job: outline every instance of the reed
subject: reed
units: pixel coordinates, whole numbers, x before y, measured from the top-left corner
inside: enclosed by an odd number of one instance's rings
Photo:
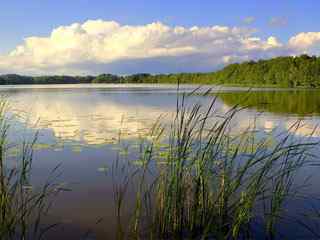
[[[37,188],[31,185],[30,177],[32,168],[32,163],[34,151],[33,149],[37,139],[37,132],[31,141],[24,141],[17,144],[21,147],[18,155],[9,159],[8,152],[12,146],[17,147],[17,145],[9,142],[8,135],[12,126],[9,124],[14,116],[9,116],[8,111],[9,105],[7,99],[3,98],[0,101],[0,239],[8,240],[13,239],[44,239],[45,234],[56,224],[46,225],[42,223],[42,219],[48,212],[50,205],[50,201],[48,201],[51,196],[59,191],[58,187],[52,183],[52,179],[48,178],[47,182],[41,187]],[[56,169],[49,175],[54,178]]]
[[[215,110],[216,98],[207,107],[197,103],[186,105],[187,93],[177,98],[177,109],[171,124],[166,126],[161,124],[161,119],[155,126],[151,133],[152,137],[141,145],[140,158],[144,161],[125,182],[138,181],[139,185],[136,192],[136,207],[132,216],[132,224],[129,231],[134,238],[159,239],[254,239],[257,227],[257,219],[262,219],[258,227],[263,229],[264,235],[267,239],[273,239],[277,234],[277,227],[285,215],[285,202],[297,196],[298,186],[295,182],[295,174],[302,168],[312,162],[311,150],[317,143],[310,140],[302,142],[293,137],[293,135],[287,132],[273,136],[273,144],[270,144],[270,136],[257,137],[255,126],[249,127],[240,134],[233,134],[232,129],[234,125],[233,119],[242,109],[237,105],[222,115]],[[291,129],[299,129],[298,121]],[[157,147],[160,143],[166,143],[167,147]],[[125,192],[123,191],[121,201],[123,205]],[[165,133],[169,134],[165,137],[160,137]]]
[[[191,93],[178,95],[175,113],[170,124],[165,124],[160,116],[147,137],[140,137],[136,161],[131,160],[134,155],[126,156],[126,161],[121,161],[123,154],[119,153],[111,169],[117,226],[116,239],[257,239],[257,228],[262,229],[264,238],[269,239],[277,238],[279,226],[286,217],[286,203],[290,200],[299,197],[299,185],[294,181],[298,171],[313,163],[312,150],[318,143],[308,139],[299,140],[290,133],[299,130],[300,122],[295,123],[288,132],[259,136],[254,124],[240,133],[234,133],[235,116],[243,109],[238,104],[223,114],[216,109],[216,98],[207,106],[197,103],[188,104],[187,99],[198,91],[198,89]],[[0,104],[0,239],[45,239],[46,233],[57,224],[45,225],[43,219],[50,207],[50,198],[61,190],[51,177],[40,187],[36,188],[31,184],[32,164],[37,133],[31,141],[22,141],[20,154],[10,161],[18,163],[13,166],[9,163],[7,154],[11,145],[8,138],[8,134],[11,128],[7,112],[8,102],[1,99]],[[132,216],[129,222],[123,220],[124,208],[133,205]],[[127,204],[128,192],[134,193],[134,203]],[[117,143],[121,146],[121,132]],[[54,177],[57,166],[50,175]],[[210,90],[202,95],[210,95]]]

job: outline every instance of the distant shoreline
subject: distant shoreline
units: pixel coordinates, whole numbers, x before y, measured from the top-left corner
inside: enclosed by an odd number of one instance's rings
[[[188,73],[158,74],[154,75],[147,73],[141,73],[124,76],[109,74],[103,74],[96,76],[66,76],[62,75],[44,76],[26,76],[14,74],[0,75],[0,85],[18,85],[22,84],[26,85],[37,84],[100,84],[98,83],[125,84],[132,83],[137,84],[141,83],[148,84],[176,84],[213,85],[241,87],[278,88],[312,88],[320,88],[320,57],[304,55],[297,57],[279,57],[267,60],[251,61],[247,62],[230,64],[223,69],[215,72],[201,73]]]
[[[171,83],[78,83],[72,84],[70,83],[46,84],[4,84],[0,85],[0,91],[12,90],[35,89],[104,89],[121,90],[125,89],[131,91],[138,90],[149,91],[166,90],[164,89],[177,91],[177,84]],[[182,83],[180,89],[181,93],[185,91],[190,92],[199,87],[203,90],[198,91],[206,91],[210,89],[212,93],[227,92],[244,92],[275,91],[279,92],[284,91],[292,92],[303,91],[319,91],[320,88],[300,87],[294,87],[294,88],[279,86],[251,86],[243,85],[221,84],[210,84]]]

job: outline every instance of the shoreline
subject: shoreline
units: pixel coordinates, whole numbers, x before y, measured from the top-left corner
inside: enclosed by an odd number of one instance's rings
[[[177,86],[177,83],[39,83],[35,84],[0,84],[0,89],[20,89],[51,88],[69,88],[73,89],[82,88],[90,88],[88,89],[103,88],[107,89],[110,88],[123,88],[127,87],[136,88],[148,88],[167,87],[170,89],[177,89],[173,86]],[[186,83],[182,83],[178,85],[192,89],[192,87],[196,87],[213,88],[213,90],[222,90],[230,91],[228,90],[238,91],[257,91],[261,90],[266,91],[300,91],[304,90],[311,91],[316,91],[320,90],[320,88],[302,87],[289,87],[270,85],[253,85],[231,84],[216,84]]]

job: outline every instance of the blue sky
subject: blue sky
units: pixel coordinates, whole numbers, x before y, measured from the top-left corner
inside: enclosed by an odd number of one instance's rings
[[[52,30],[60,26],[67,26],[73,23],[83,23],[88,20],[101,19],[105,21],[115,21],[122,25],[144,25],[159,21],[164,24],[172,27],[177,26],[189,27],[196,26],[202,27],[218,25],[232,27],[247,27],[256,29],[254,36],[266,39],[271,36],[275,36],[279,41],[286,42],[293,36],[303,32],[320,32],[320,19],[319,15],[320,1],[312,0],[271,0],[267,1],[249,0],[226,0],[222,1],[206,0],[191,1],[183,0],[163,0],[159,1],[151,0],[120,0],[114,1],[92,0],[30,0],[26,1],[16,0],[0,1],[0,54],[5,54],[13,49],[19,44],[23,44],[23,39],[31,36],[44,37],[49,36]],[[245,23],[245,19],[251,17],[250,24]],[[273,24],[269,23],[273,20]]]

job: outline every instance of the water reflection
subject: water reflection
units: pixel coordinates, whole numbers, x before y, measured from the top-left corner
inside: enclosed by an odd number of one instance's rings
[[[16,93],[10,97],[15,100],[12,105],[14,111],[24,115],[29,123],[39,122],[36,127],[40,129],[46,129],[52,131],[54,138],[64,141],[74,141],[90,145],[106,144],[114,142],[118,137],[120,131],[122,139],[132,139],[146,134],[149,130],[157,118],[162,114],[166,115],[172,111],[172,109],[155,105],[150,105],[150,98],[152,103],[156,97],[146,94],[141,94],[137,96],[131,93],[126,96],[121,95],[118,93],[78,93],[74,95],[63,92],[35,92],[31,93]]]
[[[252,91],[246,92],[244,91],[228,92],[219,93],[218,96],[224,103],[230,107],[237,104],[248,109],[244,112],[252,112],[249,115],[240,117],[239,124],[243,129],[250,125],[256,124],[258,128],[263,129],[267,132],[270,132],[274,129],[279,128],[301,137],[320,137],[319,121],[320,109],[320,90],[302,90],[296,91],[290,90],[279,90],[277,91]],[[255,114],[259,116],[254,122],[249,116]],[[299,125],[295,124],[299,121]]]
[[[273,91],[251,91],[247,92],[241,91],[220,93],[219,96],[226,104],[231,105],[240,104],[241,106],[245,106],[256,109],[258,111],[263,111],[284,115],[311,116],[316,116],[320,115],[320,90],[301,90],[295,91],[291,90]]]
[[[12,100],[12,108],[31,123],[38,122],[37,128],[51,131],[54,139],[63,142],[74,142],[89,145],[101,145],[114,143],[118,138],[121,131],[121,139],[134,139],[146,135],[158,117],[162,115],[161,122],[169,122],[175,112],[177,93],[172,89],[152,87],[148,90],[142,89],[131,91],[127,88],[123,92],[119,90],[115,91],[108,89],[77,89],[69,90],[57,88],[41,89],[22,89],[9,92],[9,96]],[[247,92],[243,91],[234,93],[226,92],[218,94],[219,98],[215,106],[217,114],[223,115],[235,105],[240,103],[240,106],[249,106],[234,117],[232,132],[237,134],[253,126],[258,130],[270,133],[276,128],[291,131],[298,136],[307,136],[320,137],[320,131],[317,127],[318,121],[316,115],[320,114],[320,96],[317,91],[277,91]],[[188,101],[192,104],[199,102],[205,106],[209,104],[213,97],[192,96]],[[294,130],[289,127],[298,120],[303,121],[298,129]],[[46,138],[51,137],[47,134]]]
[[[320,136],[319,119],[311,118],[307,118],[300,121],[298,126],[293,118],[293,120],[291,120],[287,121],[286,126],[287,131],[292,133],[296,135],[297,136],[304,137],[308,137],[319,138]]]
[[[55,204],[55,211],[52,218],[56,221],[71,225],[71,234],[69,239],[77,239],[73,234],[79,234],[79,228],[84,232],[95,223],[98,218],[105,217],[105,222],[100,226],[94,226],[95,233],[101,233],[101,239],[107,235],[112,240],[115,223],[111,178],[105,174],[108,168],[117,157],[117,150],[108,145],[116,143],[120,131],[122,140],[133,140],[140,136],[145,136],[158,117],[162,114],[162,123],[169,123],[175,112],[177,95],[175,88],[140,87],[133,90],[128,87],[115,90],[111,88],[81,88],[80,84],[76,89],[68,88],[47,86],[25,89],[1,90],[10,97],[12,109],[21,115],[23,119],[28,119],[27,127],[41,130],[40,142],[37,146],[41,151],[36,151],[33,181],[38,182],[43,182],[47,172],[63,161],[63,175],[61,180],[68,183],[77,183],[72,185],[73,191],[61,196]],[[262,92],[252,92],[253,100],[239,106],[249,106],[234,117],[230,130],[232,134],[237,134],[251,127],[263,134],[269,134],[275,131],[288,131],[299,137],[306,137],[312,134],[313,137],[320,137],[320,130],[315,129],[319,122],[320,109],[318,108],[320,100],[315,91],[308,92]],[[217,115],[222,115],[227,112],[242,99],[247,98],[248,92],[219,93],[215,111]],[[187,101],[191,104],[198,102],[206,106],[212,101],[213,96],[204,97],[196,95],[190,97]],[[292,127],[300,119],[302,124],[297,129]],[[60,239],[59,232],[55,232],[59,235],[51,239]],[[101,148],[94,148],[95,145],[101,145]],[[74,154],[80,150],[82,154]],[[61,232],[64,237],[68,235]],[[191,85],[190,90],[195,88]]]

